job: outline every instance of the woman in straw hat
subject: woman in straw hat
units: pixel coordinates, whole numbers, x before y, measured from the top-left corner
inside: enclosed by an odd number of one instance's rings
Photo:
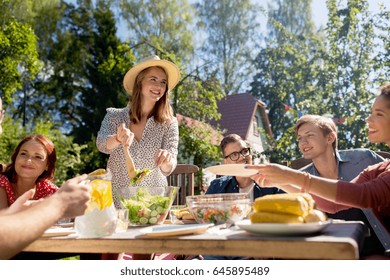
[[[175,169],[177,162],[178,136],[178,121],[173,115],[173,110],[170,104],[170,91],[177,85],[180,76],[178,67],[173,63],[166,60],[161,60],[157,55],[145,59],[137,64],[126,73],[123,81],[124,87],[129,96],[129,102],[127,108],[108,108],[97,137],[97,146],[100,151],[110,155],[107,166],[112,171],[112,183],[114,191],[114,200],[116,207],[120,208],[120,201],[116,194],[126,196],[131,182],[126,169],[123,146],[128,148],[137,170],[157,168],[154,172],[143,178],[142,182],[134,184],[145,186],[167,186],[166,177]]]

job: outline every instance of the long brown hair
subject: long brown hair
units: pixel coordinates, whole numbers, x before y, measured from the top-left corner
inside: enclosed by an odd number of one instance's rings
[[[15,163],[17,155],[18,155],[22,145],[27,142],[32,141],[36,141],[43,145],[47,153],[48,158],[47,159],[47,169],[37,178],[36,183],[42,180],[51,180],[54,178],[55,166],[56,160],[57,160],[55,147],[51,140],[45,136],[40,134],[33,134],[26,137],[19,143],[11,157],[11,163],[8,165],[3,173],[12,183],[16,183],[17,179],[17,174],[15,168]]]
[[[131,122],[137,123],[141,120],[142,112],[142,106],[141,108],[142,100],[142,82],[148,72],[152,67],[156,67],[162,70],[167,74],[163,68],[158,66],[153,66],[145,69],[139,73],[134,84],[133,92],[130,97],[129,106],[129,116]],[[172,119],[173,115],[173,110],[170,104],[170,95],[167,83],[166,88],[163,96],[157,101],[153,109],[148,117],[149,118],[153,116],[155,121],[161,124],[165,125],[170,123]]]

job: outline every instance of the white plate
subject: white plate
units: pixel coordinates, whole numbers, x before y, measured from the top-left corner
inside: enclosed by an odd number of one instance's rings
[[[66,223],[57,223],[53,226],[56,227],[64,227],[62,228],[69,227],[74,227],[74,222],[68,222]]]
[[[330,220],[324,222],[310,223],[295,224],[293,223],[289,224],[281,223],[253,223],[249,220],[243,220],[235,223],[239,228],[249,232],[258,234],[277,235],[302,235],[314,233],[319,232],[331,223]]]
[[[42,236],[43,237],[48,237],[61,236],[65,236],[69,235],[73,233],[75,233],[75,229],[73,228],[54,227],[53,227],[48,229],[47,229]]]
[[[158,225],[145,228],[140,230],[140,232],[146,235],[151,236],[159,237],[162,236],[175,236],[179,235],[198,234],[204,233],[209,227],[214,226],[214,224],[212,223],[208,223],[206,224],[194,224],[172,225]]]
[[[204,169],[217,175],[232,176],[245,177],[249,177],[258,173],[258,171],[254,169],[247,169],[245,168],[246,164],[222,164],[224,165],[219,165],[211,166]]]

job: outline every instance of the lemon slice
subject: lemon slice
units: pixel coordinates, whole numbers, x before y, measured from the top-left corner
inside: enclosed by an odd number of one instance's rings
[[[106,207],[107,207],[111,206],[113,202],[112,195],[112,189],[111,182],[106,180],[99,179],[95,179],[90,182],[90,183],[92,190],[91,194],[91,198],[87,211],[91,211],[95,208],[102,210]]]

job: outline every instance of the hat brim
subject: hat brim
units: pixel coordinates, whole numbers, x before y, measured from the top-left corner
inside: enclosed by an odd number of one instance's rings
[[[136,78],[140,72],[147,68],[155,66],[159,66],[163,68],[167,74],[168,80],[168,89],[171,90],[176,86],[179,81],[180,77],[179,68],[173,63],[169,61],[165,60],[155,59],[150,60],[146,61],[137,64],[133,67],[125,74],[123,82],[124,87],[126,91],[129,95],[132,95],[134,85]]]

